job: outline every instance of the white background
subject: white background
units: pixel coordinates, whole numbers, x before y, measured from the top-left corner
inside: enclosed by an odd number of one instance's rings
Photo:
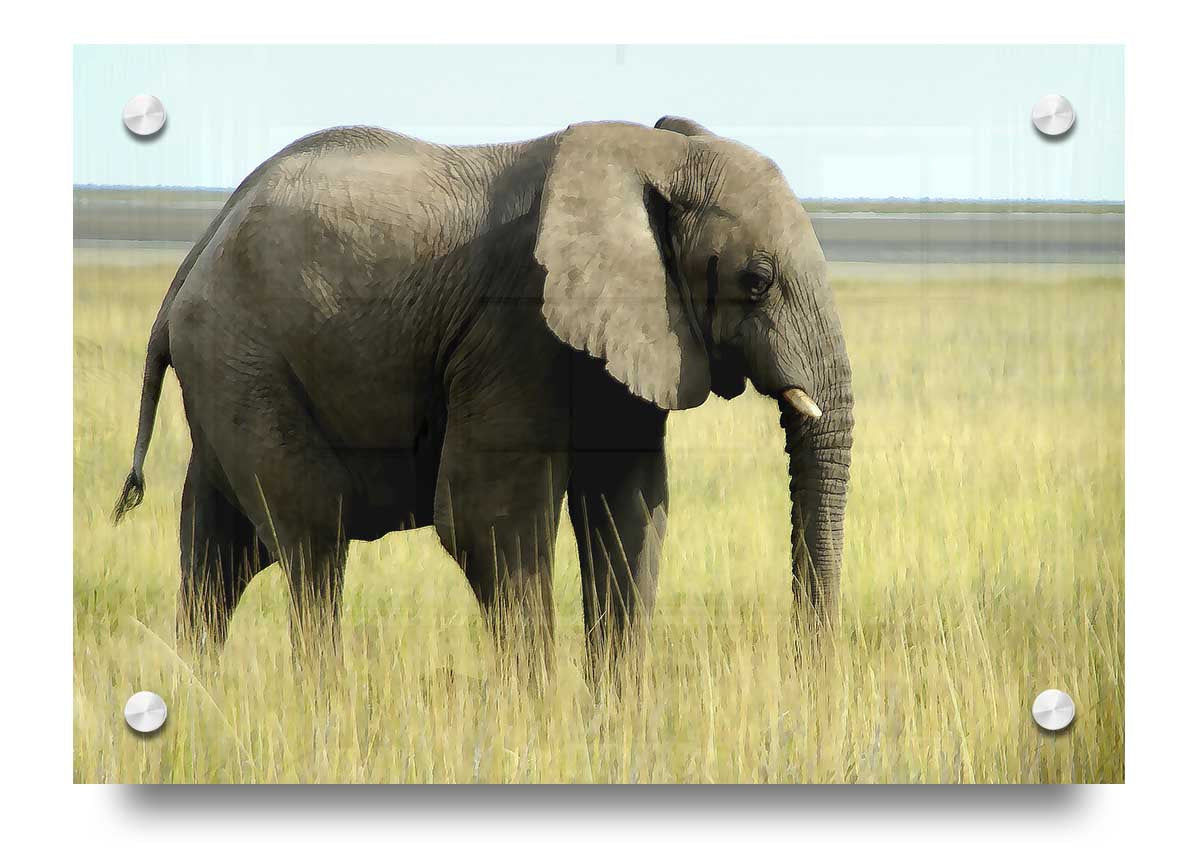
[[[1196,31],[1167,4],[1079,2],[931,3],[685,3],[674,13],[661,2],[614,2],[466,5],[443,3],[417,13],[397,1],[260,8],[244,1],[197,3],[21,4],[21,20],[9,9],[4,53],[6,206],[0,207],[6,251],[3,313],[3,533],[4,779],[4,848],[10,858],[51,850],[90,857],[144,855],[158,858],[349,857],[364,853],[410,857],[470,853],[576,856],[888,857],[967,855],[973,858],[1156,856],[1185,850],[1195,823],[1197,598],[1196,503],[1196,213]],[[75,42],[607,41],[611,42],[1124,42],[1127,46],[1127,685],[1127,787],[873,788],[769,787],[631,788],[299,788],[75,787],[71,785],[71,240],[71,45]]]

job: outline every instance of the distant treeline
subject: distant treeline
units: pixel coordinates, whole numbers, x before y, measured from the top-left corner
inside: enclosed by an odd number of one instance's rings
[[[838,262],[1086,263],[1121,263],[1124,255],[1124,205],[1119,203],[1087,203],[1056,201],[928,201],[891,199],[879,201],[855,200],[814,200],[805,204],[827,260]],[[231,191],[219,189],[135,188],[76,187],[74,191],[74,242],[78,245],[132,242],[185,248],[201,236],[222,208]]]
[[[937,213],[954,212],[985,212],[1008,213],[1014,212],[1085,213],[1125,213],[1124,202],[1051,201],[1031,200],[946,200],[889,198],[882,199],[803,199],[806,209],[813,212]],[[167,206],[178,203],[191,207],[208,204],[219,207],[231,193],[232,189],[160,187],[110,187],[81,185],[74,187],[77,205],[84,199],[111,204],[154,206]]]
[[[1092,214],[1112,213],[1123,214],[1126,206],[1123,202],[1049,201],[1029,200],[1023,201],[967,200],[930,200],[890,198],[883,200],[857,199],[810,199],[802,200],[806,209],[813,212],[862,212],[885,213],[892,212],[915,213],[983,212],[1000,213],[1069,213]]]

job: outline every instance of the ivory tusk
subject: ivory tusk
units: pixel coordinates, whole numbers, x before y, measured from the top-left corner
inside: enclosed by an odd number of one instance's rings
[[[822,411],[809,395],[799,388],[790,388],[783,391],[781,397],[794,409],[802,415],[806,415],[814,419],[819,419],[822,415]]]

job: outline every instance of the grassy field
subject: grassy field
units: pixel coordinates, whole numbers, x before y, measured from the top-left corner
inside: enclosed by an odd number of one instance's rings
[[[79,251],[75,282],[74,777],[78,782],[1118,782],[1124,779],[1124,580],[1123,275],[1120,267],[837,267],[837,291],[854,367],[858,410],[840,628],[819,656],[792,659],[784,443],[773,404],[755,394],[676,415],[669,424],[672,512],[646,674],[635,696],[589,691],[581,676],[583,650],[578,567],[569,526],[560,533],[555,588],[558,619],[557,682],[537,698],[494,671],[490,647],[464,579],[428,529],[352,546],[343,630],[347,671],[340,685],[316,691],[292,674],[284,582],[274,567],[255,579],[236,616],[221,669],[198,677],[173,653],[179,493],[190,446],[176,383],[169,378],[148,466],[147,502],[116,530],[107,517],[129,465],[146,335],[180,254]],[[171,708],[167,725],[152,738],[139,738],[122,723],[123,701],[139,688],[160,692]],[[1029,716],[1032,698],[1047,686],[1067,690],[1078,704],[1074,727],[1056,736],[1040,733]]]

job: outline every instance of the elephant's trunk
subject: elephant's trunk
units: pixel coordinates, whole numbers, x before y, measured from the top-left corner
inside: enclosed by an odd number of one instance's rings
[[[818,624],[827,625],[835,621],[843,550],[843,526],[848,484],[853,423],[853,402],[848,386],[829,391],[819,419],[802,413],[786,401],[781,401],[781,421],[786,433],[786,449],[789,457],[793,591],[800,615],[812,614]]]

